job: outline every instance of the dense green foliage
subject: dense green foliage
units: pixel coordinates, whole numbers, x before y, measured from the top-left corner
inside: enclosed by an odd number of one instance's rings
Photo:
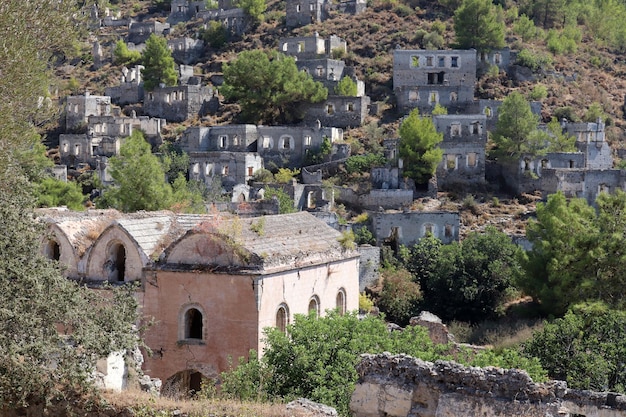
[[[81,188],[77,183],[58,180],[54,178],[48,177],[38,183],[35,190],[35,194],[37,197],[37,205],[40,207],[51,207],[66,206],[72,210],[84,210],[84,203],[87,197],[82,194]]]
[[[537,208],[537,220],[529,223],[527,227],[527,237],[533,244],[533,249],[526,253],[523,264],[526,273],[520,284],[524,291],[539,301],[546,312],[561,316],[574,303],[591,300],[602,301],[615,308],[622,308],[624,304],[626,273],[622,266],[626,259],[622,249],[626,243],[623,231],[626,227],[626,193],[616,189],[615,194],[600,193],[596,201],[597,211],[582,199],[572,199],[568,201],[561,193],[550,195],[546,203],[538,203]]]
[[[498,119],[496,123],[496,127],[491,136],[496,148],[491,152],[503,158],[516,159],[525,154],[536,154],[541,145],[531,140],[531,136],[536,132],[539,121],[538,115],[533,114],[529,102],[518,92],[513,92],[506,97],[498,111]]]
[[[177,72],[175,67],[175,63],[170,50],[167,45],[167,40],[163,37],[152,34],[145,43],[145,47],[141,56],[141,64],[145,67],[142,71],[142,75],[144,83],[144,88],[148,91],[152,91],[162,83],[168,86],[172,86],[176,85],[178,77]]]
[[[435,172],[437,165],[442,161],[443,151],[437,146],[443,139],[443,134],[437,132],[431,117],[421,117],[416,108],[402,121],[398,132],[400,137],[399,154],[403,161],[404,175],[415,180],[417,184],[426,184]]]
[[[357,155],[353,155],[348,158],[345,163],[346,171],[350,174],[359,173],[368,173],[373,167],[382,166],[385,164],[386,160],[383,155],[377,154],[367,153],[369,154]]]
[[[241,358],[239,367],[232,371],[222,374],[222,391],[234,397],[244,399],[264,398],[290,400],[303,397],[336,407],[341,415],[348,415],[348,404],[357,379],[355,367],[361,353],[379,353],[384,352],[408,354],[429,361],[450,358],[447,345],[432,345],[425,328],[418,326],[407,327],[403,332],[388,331],[385,321],[381,317],[368,316],[360,320],[354,312],[342,316],[335,312],[328,312],[325,317],[317,318],[313,315],[308,316],[296,315],[295,322],[289,325],[287,335],[275,328],[266,328],[266,348],[262,359],[258,360],[255,354],[247,361]],[[526,369],[535,380],[543,380],[545,373],[534,359],[525,359],[515,352],[506,350],[498,354],[492,351],[487,351],[477,354],[460,355],[459,359],[468,364],[489,364]]]
[[[424,238],[410,249],[410,253],[406,258],[406,267],[414,274],[423,294],[423,300],[420,307],[436,314],[444,320],[453,320],[466,321],[474,323],[498,316],[502,311],[503,304],[508,301],[522,272],[518,259],[520,255],[520,248],[512,242],[508,236],[492,227],[488,227],[484,233],[471,233],[460,243],[455,242],[449,245],[443,245],[433,237]]]
[[[504,22],[498,20],[497,17],[496,9],[491,0],[464,0],[456,11],[454,17],[454,26],[456,37],[456,43],[458,48],[465,49],[473,48],[479,51],[488,51],[501,48],[505,46],[504,38],[505,32],[505,27]]]
[[[626,312],[619,310],[612,310],[599,303],[576,306],[566,313],[564,317],[545,324],[542,330],[534,334],[532,339],[525,344],[524,351],[526,355],[538,358],[551,378],[567,381],[569,387],[573,388],[626,393],[626,370],[624,366],[624,358],[626,354]]]
[[[172,189],[165,177],[165,169],[158,157],[151,152],[151,148],[140,131],[134,131],[132,135],[126,139],[121,148],[118,156],[110,158],[110,172],[115,184],[103,190],[103,194],[97,201],[98,206],[113,207],[125,212],[134,212],[140,210],[145,210],[149,211],[165,209],[170,207],[172,203]]]
[[[413,280],[413,277],[410,272],[402,268],[387,268],[382,271],[381,277],[383,284],[377,302],[379,309],[385,312],[386,318],[392,322],[402,326],[407,325],[411,317],[415,316],[419,309],[419,304],[423,297],[421,293],[419,284]]]
[[[254,20],[259,21],[263,19],[263,14],[267,8],[266,1],[264,0],[237,0],[236,3],[237,6],[244,10],[244,12]]]
[[[270,187],[266,187],[264,197],[266,199],[271,199],[275,197],[278,201],[279,205],[279,214],[295,213],[297,210],[294,205],[294,201],[283,189],[279,188]]]
[[[200,31],[200,36],[202,40],[213,48],[218,49],[225,45],[228,40],[228,30],[222,22],[218,21],[209,21],[207,24],[207,28]]]
[[[314,81],[310,75],[297,69],[294,58],[286,56],[276,52],[267,53],[261,50],[243,51],[236,59],[223,66],[224,82],[221,92],[227,100],[237,102],[241,108],[241,118],[245,121],[249,122],[270,124],[291,123],[302,119],[304,113],[298,104],[302,103],[314,103],[322,101],[327,98],[328,91],[321,83]]]
[[[343,77],[335,87],[335,94],[343,96],[352,96],[352,97],[356,96],[358,91],[356,82],[350,77]]]
[[[123,40],[118,40],[115,45],[114,52],[113,50],[114,60],[115,64],[119,65],[123,65],[127,66],[134,65],[140,62],[142,58],[140,52],[136,51],[130,51],[126,44]]]

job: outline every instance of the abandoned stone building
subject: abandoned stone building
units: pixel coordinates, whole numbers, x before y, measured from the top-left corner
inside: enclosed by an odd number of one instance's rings
[[[146,357],[143,367],[145,372],[166,382],[180,384],[182,390],[199,389],[202,378],[216,378],[230,366],[230,359],[248,355],[250,348],[263,352],[263,328],[271,326],[284,330],[297,314],[325,314],[325,310],[338,308],[342,312],[358,309],[359,253],[342,247],[338,240],[341,234],[307,212],[252,218],[230,217],[222,214],[206,215],[183,215],[166,212],[123,214],[108,209],[79,213],[62,210],[45,210],[41,217],[48,225],[49,234],[41,242],[42,253],[66,266],[65,276],[97,286],[102,282],[120,283],[134,281],[142,283],[136,294],[144,317],[156,323],[145,331],[144,340],[154,354]]]
[[[312,125],[318,121],[324,126],[330,126],[338,128],[352,128],[362,126],[369,113],[370,97],[366,96],[355,97],[334,95],[329,94],[326,100],[319,103],[307,104],[304,121],[307,124]]]
[[[460,217],[458,212],[452,212],[436,211],[432,212],[416,211],[407,211],[403,212],[372,212],[370,215],[372,222],[372,231],[377,242],[377,246],[388,244],[393,246],[402,245],[409,246],[416,243],[428,234],[431,234],[446,244],[459,240]]]
[[[414,108],[418,108],[421,113],[430,113],[435,105],[439,104],[447,108],[450,113],[464,113],[466,108],[473,103],[476,78],[476,50],[394,50],[393,61],[393,86],[399,111],[405,113]]]
[[[611,149],[605,139],[605,125],[601,120],[594,123],[578,123],[564,122],[562,126],[564,132],[575,137],[577,152],[557,152],[536,156],[524,156],[517,162],[507,164],[503,166],[504,173],[503,177],[507,186],[517,193],[540,191],[546,196],[561,190],[566,196],[584,198],[592,205],[600,192],[611,192],[618,188],[626,190],[626,183],[620,170],[613,169],[613,157]]]
[[[363,12],[367,6],[366,0],[347,0],[336,3],[325,0],[287,0],[286,5],[286,18],[285,23],[288,29],[307,25],[313,23],[319,23],[327,19],[332,11],[349,14],[357,14]]]
[[[489,51],[477,52],[477,70],[479,74],[482,74],[488,72],[492,66],[498,67],[498,69],[506,72],[513,61],[515,56],[508,47],[503,49]]]
[[[231,8],[223,9],[207,10],[201,13],[201,16],[205,23],[205,27],[207,26],[207,22],[214,21],[222,23],[230,34],[239,36],[244,34],[251,20],[242,8]]]
[[[105,95],[111,97],[111,102],[118,105],[134,104],[142,102],[144,98],[144,92],[142,80],[142,70],[145,68],[141,65],[137,65],[129,69],[126,67],[122,67],[120,78],[120,84],[116,86],[105,87]]]
[[[433,122],[438,132],[443,133],[443,140],[438,146],[443,152],[443,158],[436,171],[437,184],[440,189],[451,189],[458,185],[465,186],[481,185],[485,183],[486,146],[487,142],[486,116],[483,114],[467,115],[439,115],[433,116]]]
[[[298,61],[303,60],[323,58],[331,58],[336,55],[342,55],[347,53],[347,44],[345,40],[335,35],[330,35],[327,39],[320,36],[317,31],[311,36],[283,38],[279,42],[279,50],[283,53],[287,55],[296,57]]]
[[[111,115],[112,110],[111,105],[111,98],[108,96],[91,95],[87,90],[84,95],[70,96],[66,97],[65,118],[66,129],[70,130],[85,129],[87,125],[89,116],[106,116]]]
[[[202,0],[199,1],[195,0],[171,0],[171,6],[170,13],[168,19],[168,23],[175,24],[181,22],[187,21],[192,19],[205,10],[206,10],[206,1]]]
[[[162,23],[157,20],[149,20],[151,21],[138,22],[130,21],[128,28],[128,33],[126,39],[127,43],[132,43],[136,45],[145,43],[148,38],[153,34],[158,35],[168,35],[170,28],[170,23]]]
[[[170,87],[160,86],[151,91],[144,94],[143,110],[145,114],[154,117],[163,118],[170,122],[181,122],[191,118],[200,117],[208,113],[210,108],[218,105],[216,93],[211,87],[200,85],[200,80],[195,77],[190,77],[188,84],[184,84]]]
[[[168,47],[172,52],[172,56],[177,64],[193,65],[199,62],[204,53],[204,41],[200,39],[195,39],[187,37],[181,37],[183,38],[168,39],[167,43]]]

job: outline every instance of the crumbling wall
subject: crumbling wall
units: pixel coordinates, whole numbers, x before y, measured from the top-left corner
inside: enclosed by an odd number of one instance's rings
[[[387,353],[376,355],[363,355],[361,363],[357,367],[359,378],[350,405],[354,417],[398,417],[402,416],[429,417],[446,417],[469,416],[498,417],[520,416],[531,417],[561,416],[606,417],[626,417],[626,397],[622,395],[568,389],[564,381],[552,381],[545,383],[534,383],[525,371],[513,369],[503,369],[491,367],[481,368],[467,367],[454,362],[438,361],[434,363],[403,355],[394,356]]]

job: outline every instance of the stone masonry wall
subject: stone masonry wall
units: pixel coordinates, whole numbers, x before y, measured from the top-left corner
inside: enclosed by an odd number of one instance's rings
[[[536,417],[556,416],[571,417],[626,417],[626,397],[622,395],[568,389],[564,381],[552,381],[545,383],[535,383],[524,371],[512,369],[466,367],[454,362],[438,361],[433,363],[403,355],[395,356],[385,353],[377,355],[363,355],[361,363],[357,367],[359,379],[351,399],[350,407],[354,417],[454,417],[461,416],[506,417],[513,416]]]

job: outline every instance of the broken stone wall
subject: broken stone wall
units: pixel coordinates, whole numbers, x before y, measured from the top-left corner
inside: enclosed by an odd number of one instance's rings
[[[377,212],[371,213],[372,225],[372,231],[377,240],[377,245],[388,239],[395,239],[397,244],[402,244],[408,246],[413,244],[423,237],[430,233],[435,237],[441,240],[443,244],[448,244],[459,239],[459,232],[460,220],[458,212],[422,212],[418,211],[412,212],[403,212],[393,213]]]
[[[359,273],[359,292],[364,292],[366,287],[377,285],[380,275],[380,247],[368,245],[361,245],[357,248],[360,254]]]
[[[324,126],[331,126],[341,128],[359,127],[363,124],[369,112],[370,98],[367,96],[353,97],[333,95],[329,95],[326,101],[305,105],[305,123],[312,124],[318,121]]]
[[[561,416],[594,417],[626,417],[626,396],[612,393],[600,393],[568,389],[564,381],[550,381],[546,383],[535,383],[524,371],[512,369],[466,367],[454,362],[438,361],[434,363],[403,355],[380,354],[376,355],[364,355],[357,368],[359,379],[351,399],[350,407],[354,417],[448,417],[469,416],[502,417],[518,416],[531,417]]]

